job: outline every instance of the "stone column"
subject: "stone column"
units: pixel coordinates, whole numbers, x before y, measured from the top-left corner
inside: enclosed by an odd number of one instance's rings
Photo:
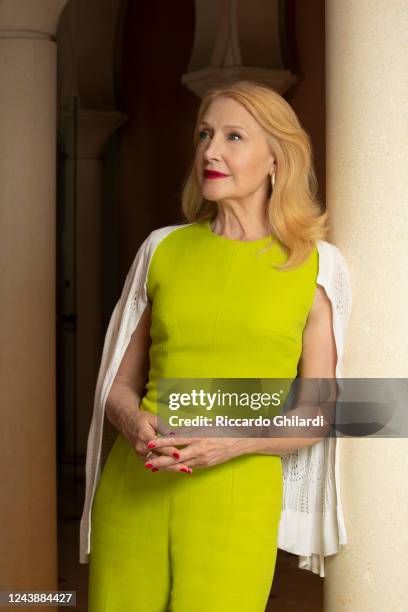
[[[408,150],[407,111],[408,89],[408,8],[406,0],[341,0],[326,0],[327,72],[327,203],[332,216],[333,232],[329,239],[342,250],[351,271],[354,305],[347,343],[343,377],[376,378],[406,377],[408,370],[408,322],[407,311],[408,281]],[[408,598],[406,578],[408,574],[408,445],[405,439],[355,439],[340,439],[342,475],[341,484],[348,542],[338,555],[327,558],[325,586],[325,612],[359,612],[368,608],[371,612],[406,609]]]
[[[0,326],[0,394],[1,416],[0,475],[1,489],[0,522],[1,527],[0,564],[1,588],[13,590],[57,590],[56,476],[55,421],[55,251],[56,115],[56,50],[55,36],[58,20],[66,0],[4,0],[0,4],[0,201],[0,251],[1,273]]]
[[[68,228],[76,237],[73,245],[75,258],[78,263],[75,273],[76,293],[76,337],[73,361],[69,354],[74,350],[69,342],[70,331],[64,338],[63,343],[67,349],[67,355],[63,355],[66,374],[70,373],[76,380],[76,396],[69,407],[68,422],[64,428],[63,471],[65,477],[85,477],[85,460],[87,440],[92,412],[95,387],[100,362],[105,330],[102,314],[102,284],[104,279],[103,254],[102,211],[103,194],[104,152],[107,141],[112,135],[127,119],[126,115],[118,111],[110,111],[79,109],[76,118],[76,138],[64,142],[66,152],[65,171],[68,175],[75,175],[74,192],[75,228]],[[61,129],[66,121],[72,121],[70,116],[61,111],[60,115]],[[74,464],[78,466],[80,472],[75,474],[69,467]],[[75,408],[75,420],[72,412]],[[75,433],[72,429],[75,422]]]

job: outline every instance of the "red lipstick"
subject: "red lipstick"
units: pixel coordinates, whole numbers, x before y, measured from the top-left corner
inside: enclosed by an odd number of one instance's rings
[[[218,178],[223,178],[228,176],[228,175],[212,170],[204,170],[203,174],[205,178],[211,178],[209,179]]]

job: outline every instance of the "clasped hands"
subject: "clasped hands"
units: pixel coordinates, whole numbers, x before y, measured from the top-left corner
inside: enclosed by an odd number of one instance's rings
[[[192,467],[201,468],[219,464],[249,451],[250,438],[194,437],[178,436],[169,434],[165,436],[157,436],[146,441],[146,452],[151,451],[146,462],[147,466],[161,470],[174,471],[187,471],[192,474]]]
[[[192,467],[203,468],[222,463],[232,458],[252,451],[253,439],[246,437],[221,437],[225,430],[218,430],[218,436],[208,437],[208,432],[201,427],[177,427],[179,433],[184,435],[178,436],[154,414],[142,409],[130,425],[137,425],[129,435],[129,439],[133,439],[136,450],[140,457],[145,460],[145,466],[152,470],[181,471],[192,473]],[[207,434],[203,437],[202,432]]]
[[[152,453],[148,457],[147,463],[156,468],[163,470],[179,471],[182,468],[186,468],[192,473],[191,467],[206,467],[222,463],[233,457],[244,453],[248,439],[244,438],[218,438],[178,437],[169,435],[168,437],[157,437],[147,442],[147,448],[152,449]],[[183,445],[183,448],[177,448],[177,445]]]

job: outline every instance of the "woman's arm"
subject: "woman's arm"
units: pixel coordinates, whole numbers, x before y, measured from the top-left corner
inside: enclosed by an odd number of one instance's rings
[[[303,333],[303,347],[298,369],[300,378],[314,378],[331,379],[335,383],[337,357],[336,346],[333,331],[332,311],[330,301],[323,287],[317,284],[312,306]],[[298,438],[290,437],[282,438],[270,437],[268,438],[248,438],[245,445],[247,453],[278,454],[282,455],[291,453],[299,448],[312,445],[325,438],[323,437],[302,437]],[[288,415],[296,414],[297,410],[289,411]]]
[[[109,393],[106,403],[106,415],[109,421],[123,434],[125,429],[133,425],[135,411],[138,411],[148,378],[149,368],[149,358],[151,311],[150,303],[148,303],[131,338]]]

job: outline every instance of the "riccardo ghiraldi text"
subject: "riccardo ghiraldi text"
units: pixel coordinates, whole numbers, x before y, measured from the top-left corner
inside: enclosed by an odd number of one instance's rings
[[[277,415],[272,418],[264,417],[260,415],[254,418],[232,417],[222,415],[218,415],[214,417],[206,416],[184,417],[176,415],[171,415],[168,420],[170,426],[175,427],[181,426],[188,427],[212,427],[216,426],[223,427],[235,427],[239,426],[246,427],[268,427],[272,426],[279,427],[323,427],[326,423],[324,417],[321,415],[311,418],[304,418],[297,415],[290,416],[284,415]]]

